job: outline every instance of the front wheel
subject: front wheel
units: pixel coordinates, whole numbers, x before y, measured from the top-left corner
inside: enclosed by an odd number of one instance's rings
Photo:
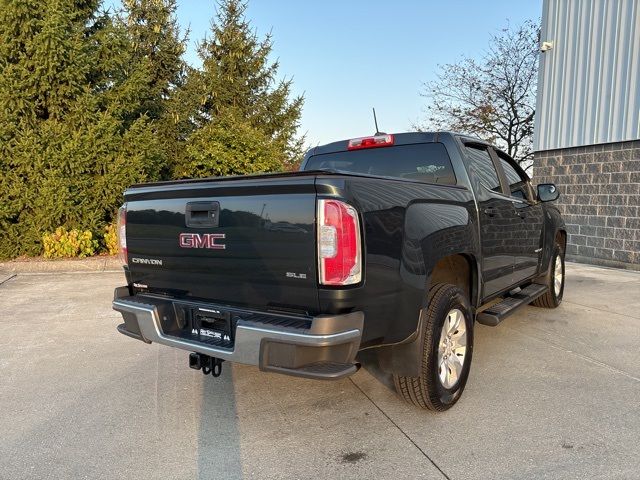
[[[532,305],[545,308],[555,308],[561,304],[563,295],[565,280],[565,270],[564,253],[562,247],[556,243],[554,249],[551,268],[551,273],[547,280],[548,291],[543,295],[532,302]]]
[[[449,284],[435,284],[428,292],[428,306],[421,314],[423,351],[420,360],[420,375],[416,377],[394,375],[394,381],[398,394],[406,401],[422,408],[438,411],[447,410],[457,402],[463,392],[469,373],[473,347],[473,318],[468,300],[464,292],[459,287]]]

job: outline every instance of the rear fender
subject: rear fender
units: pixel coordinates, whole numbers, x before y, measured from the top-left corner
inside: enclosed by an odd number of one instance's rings
[[[471,280],[471,303],[475,306],[477,302],[478,268],[476,261],[479,244],[475,222],[475,215],[470,214],[474,205],[446,204],[422,202],[412,204],[407,210],[405,221],[405,233],[402,252],[401,275],[405,282],[410,283],[421,290],[420,309],[410,325],[403,325],[408,336],[403,341],[393,345],[381,347],[378,352],[381,367],[384,371],[406,376],[418,376],[423,345],[422,325],[427,306],[427,292],[434,269],[440,260],[453,255],[462,254],[470,262]],[[398,321],[390,323],[390,329],[398,329]],[[388,338],[394,336],[390,331]]]
[[[470,271],[475,272],[479,271],[476,260],[480,245],[477,232],[478,230],[473,213],[473,205],[447,204],[422,202],[412,204],[407,210],[405,220],[404,237],[402,253],[401,274],[405,281],[424,291],[421,307],[426,307],[427,296],[426,289],[430,283],[430,279],[435,267],[442,259],[454,255],[462,255],[470,262]],[[472,305],[476,306],[478,289],[477,285],[478,275],[474,273],[470,301]]]

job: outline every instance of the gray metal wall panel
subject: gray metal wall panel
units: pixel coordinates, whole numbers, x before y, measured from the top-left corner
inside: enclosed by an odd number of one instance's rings
[[[536,116],[534,136],[534,150],[538,151],[629,140],[640,139],[640,0],[543,0],[541,41],[554,41],[554,48],[540,54]]]

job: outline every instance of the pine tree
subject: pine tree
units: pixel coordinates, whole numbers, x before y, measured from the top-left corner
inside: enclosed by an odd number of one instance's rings
[[[224,0],[219,3],[217,16],[212,23],[211,38],[200,42],[199,52],[203,68],[190,72],[185,90],[190,98],[199,100],[193,120],[193,128],[206,130],[210,135],[197,131],[187,140],[187,158],[176,170],[177,176],[200,176],[226,174],[236,174],[278,170],[299,159],[303,140],[296,136],[303,103],[302,95],[291,99],[292,80],[277,80],[278,62],[270,62],[269,57],[273,47],[271,34],[260,40],[245,16],[247,2],[240,0]],[[226,159],[240,159],[244,157],[253,161],[232,161],[228,163]],[[234,129],[233,134],[223,132]]]
[[[130,62],[143,71],[146,79],[140,101],[136,106],[137,110],[135,117],[145,114],[151,119],[157,120],[164,117],[166,110],[166,102],[178,88],[183,85],[186,66],[182,58],[186,48],[187,36],[182,34],[176,17],[176,0],[124,0],[125,13],[118,18],[126,29],[129,39],[131,51]]]
[[[0,4],[0,95],[6,120],[21,121],[33,125],[35,121],[62,117],[76,96],[81,93],[86,58],[82,40],[82,22],[88,20],[84,11],[72,8],[72,2],[63,0],[42,2],[31,0],[16,2],[2,0]]]
[[[278,64],[268,61],[272,46],[270,35],[260,41],[244,17],[246,3],[239,0],[227,0],[219,5],[219,13],[212,25],[212,38],[201,43],[202,69],[187,66],[182,59],[186,39],[181,33],[175,16],[176,0],[124,0],[124,11],[116,15],[100,10],[100,0],[0,0],[0,258],[40,254],[43,235],[61,226],[99,232],[112,220],[126,187],[133,183],[157,179],[170,173],[181,176],[225,175],[285,169],[299,156],[302,139],[296,137],[303,97],[291,98],[291,80],[277,80]]]
[[[188,66],[183,58],[188,38],[188,31],[182,32],[176,16],[177,0],[124,0],[124,13],[118,16],[119,23],[126,30],[131,54],[127,65],[134,66],[139,75],[133,75],[129,72],[130,77],[141,77],[143,82],[134,82],[141,86],[137,101],[132,102],[133,109],[128,116],[135,119],[144,114],[154,122],[153,128],[163,147],[164,155],[161,172],[162,177],[167,178],[171,175],[171,164],[173,160],[184,155],[184,143],[188,134],[192,131],[190,117],[195,107],[184,102],[182,91],[185,83]]]
[[[127,38],[108,16],[99,13],[97,2],[75,0],[24,0],[19,2],[0,0],[0,258],[40,253],[42,235],[60,226],[101,231],[106,222],[110,222],[121,200],[123,190],[132,183],[157,177],[163,154],[147,117],[125,118],[120,113],[129,109],[117,104],[125,96],[112,94],[129,81],[120,59],[127,46]]]

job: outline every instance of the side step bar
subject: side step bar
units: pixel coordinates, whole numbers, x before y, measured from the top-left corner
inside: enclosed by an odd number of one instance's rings
[[[521,307],[527,305],[540,296],[547,292],[547,286],[538,284],[531,284],[523,289],[519,292],[506,298],[490,307],[486,310],[478,313],[476,319],[479,323],[490,326],[497,326],[503,320]]]

